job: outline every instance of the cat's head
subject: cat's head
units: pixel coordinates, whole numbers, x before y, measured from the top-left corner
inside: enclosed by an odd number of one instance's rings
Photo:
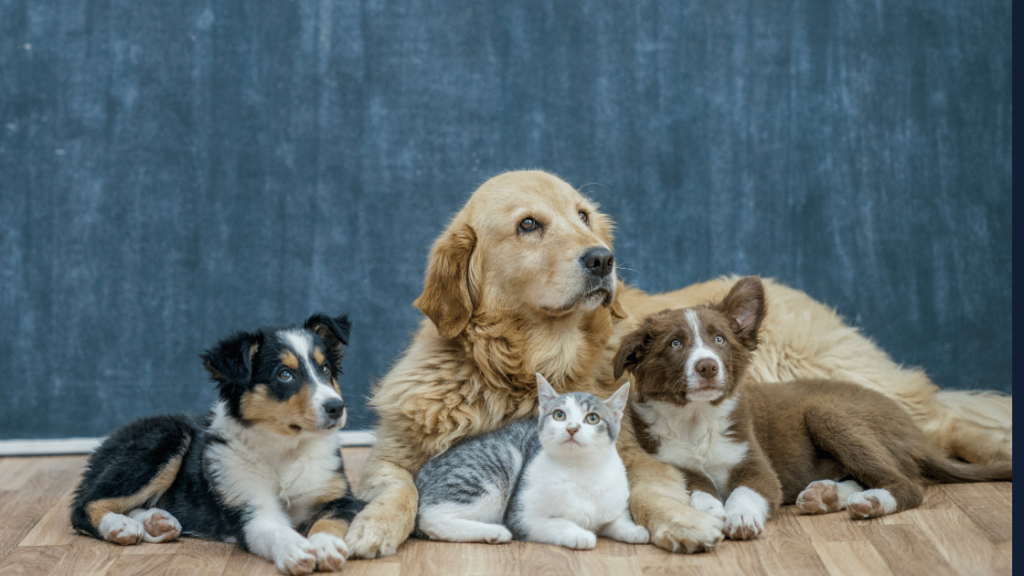
[[[581,454],[592,451],[600,451],[614,445],[618,436],[623,412],[628,399],[630,384],[626,383],[607,399],[603,400],[589,393],[575,392],[559,395],[542,375],[537,374],[539,406],[539,435],[541,443],[550,454]]]

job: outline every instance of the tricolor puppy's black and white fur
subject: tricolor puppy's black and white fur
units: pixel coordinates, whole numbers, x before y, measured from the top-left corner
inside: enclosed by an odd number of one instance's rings
[[[944,482],[1010,480],[1013,464],[976,465],[952,462],[930,443],[899,404],[881,394],[853,384],[832,380],[799,381],[746,385],[746,371],[758,343],[758,332],[766,313],[764,289],[758,277],[739,279],[722,302],[706,306],[665,311],[652,315],[622,340],[615,362],[615,377],[629,369],[637,393],[630,414],[642,447],[662,461],[676,466],[685,473],[693,507],[724,519],[727,537],[746,540],[762,533],[764,523],[781,503],[795,503],[805,514],[847,510],[852,519],[871,518],[921,505],[925,478]]]
[[[203,416],[167,415],[143,418],[114,432],[91,456],[74,499],[71,518],[74,529],[94,537],[124,545],[172,540],[181,535],[235,542],[242,548],[272,561],[281,572],[293,574],[338,570],[349,554],[344,540],[349,524],[364,504],[353,497],[343,466],[338,433],[348,417],[338,381],[351,326],[345,315],[335,318],[320,314],[310,317],[302,327],[267,328],[226,338],[201,356],[218,389],[219,397],[211,412]]]

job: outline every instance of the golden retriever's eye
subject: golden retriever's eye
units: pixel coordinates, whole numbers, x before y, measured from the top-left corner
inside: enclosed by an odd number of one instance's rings
[[[672,349],[673,348],[680,348],[682,345],[680,340],[676,339],[671,342]]]
[[[288,370],[283,370],[279,373],[278,378],[282,381],[292,381],[293,377],[292,373]]]
[[[584,224],[585,225],[589,227],[590,223],[589,218],[586,212],[580,210],[579,215],[579,216],[581,220]]]
[[[725,342],[724,338],[720,335],[719,335],[715,337],[715,340],[716,344],[721,345],[725,343]]]
[[[565,419],[566,415],[563,410],[555,410],[552,414],[554,420],[559,421],[561,421]]]
[[[600,422],[600,417],[595,413],[590,413],[586,416],[585,420],[588,424],[595,425]]]
[[[519,227],[519,232],[531,232],[540,228],[540,224],[532,217],[527,217],[520,222]]]

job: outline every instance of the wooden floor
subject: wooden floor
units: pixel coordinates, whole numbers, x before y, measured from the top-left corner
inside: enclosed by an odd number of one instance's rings
[[[525,576],[583,574],[626,576],[673,574],[731,576],[830,574],[921,576],[1012,574],[1012,483],[936,486],[928,488],[921,508],[876,520],[852,522],[843,514],[801,517],[788,507],[767,524],[764,535],[752,542],[723,542],[714,553],[687,556],[667,553],[653,546],[636,546],[600,539],[595,550],[577,552],[559,547],[515,542],[502,545],[407,542],[394,557],[372,560],[350,560],[341,572],[350,575],[496,575]],[[123,547],[74,534],[68,521],[68,504],[84,464],[85,457],[37,457],[29,458],[0,458],[0,576],[24,574],[37,576],[204,575],[277,575],[274,565],[229,544],[186,539],[170,543]],[[356,484],[369,452],[367,448],[344,449],[349,478]]]

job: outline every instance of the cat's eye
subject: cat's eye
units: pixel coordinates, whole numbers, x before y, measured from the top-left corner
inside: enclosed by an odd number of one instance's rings
[[[566,415],[564,411],[560,410],[555,410],[552,415],[553,419],[557,421],[561,421],[565,419]]]
[[[715,340],[716,344],[721,345],[725,343],[725,342],[724,338],[720,335],[719,335],[715,337]]]
[[[595,425],[599,423],[601,419],[596,413],[590,413],[586,416],[585,420],[588,424]]]
[[[673,348],[680,348],[682,345],[680,341],[681,340],[676,339],[671,342],[672,349]]]

